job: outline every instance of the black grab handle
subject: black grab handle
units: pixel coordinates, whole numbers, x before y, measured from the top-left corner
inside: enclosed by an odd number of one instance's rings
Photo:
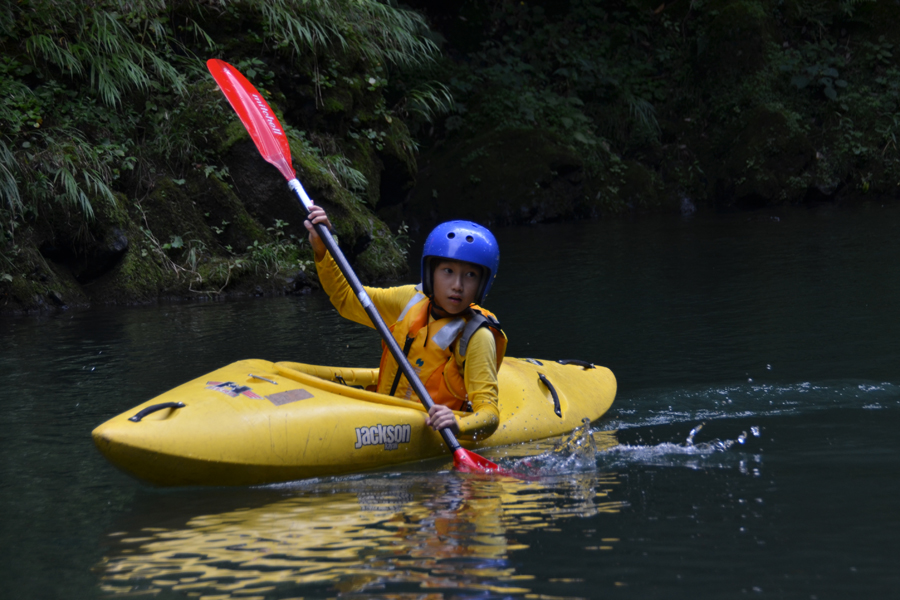
[[[168,402],[150,406],[142,410],[133,416],[129,418],[129,421],[136,422],[140,422],[143,418],[152,413],[167,408],[181,408],[185,406],[185,404],[181,402]]]
[[[539,374],[539,379],[549,390],[553,399],[554,403],[554,412],[558,417],[562,418],[560,402],[558,395],[554,387],[551,383],[547,377],[540,373]]]
[[[562,359],[557,361],[559,363],[563,365],[568,365],[570,364],[583,367],[586,370],[595,368],[595,365],[586,361],[575,359]]]

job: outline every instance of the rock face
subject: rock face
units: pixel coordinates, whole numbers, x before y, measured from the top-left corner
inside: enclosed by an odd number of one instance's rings
[[[151,302],[161,298],[196,298],[222,295],[261,295],[307,293],[316,283],[304,226],[305,214],[281,175],[261,157],[248,137],[235,143],[225,157],[231,178],[229,184],[195,169],[176,179],[162,176],[139,202],[120,195],[114,203],[95,203],[94,218],[88,225],[73,232],[69,215],[60,210],[39,230],[30,230],[15,261],[21,274],[0,284],[0,312],[28,312],[101,304],[129,304]],[[310,195],[329,209],[345,254],[355,265],[359,276],[367,282],[400,277],[406,263],[392,233],[355,198],[330,180],[313,160],[296,168]]]
[[[804,198],[812,182],[815,151],[807,136],[792,117],[777,107],[757,107],[747,114],[740,128],[732,136],[722,157],[723,168],[719,171],[714,196],[720,205],[729,205],[742,208],[751,208],[782,202],[797,202]]]
[[[512,130],[492,133],[473,139],[438,148],[421,157],[418,181],[410,197],[409,213],[421,223],[426,224],[453,219],[466,219],[493,225],[549,222],[588,216],[593,213],[593,205],[585,196],[584,176],[582,163],[578,156],[555,135],[539,130]]]

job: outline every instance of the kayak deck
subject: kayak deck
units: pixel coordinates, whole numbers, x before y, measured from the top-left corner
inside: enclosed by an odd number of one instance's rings
[[[439,434],[424,425],[426,415],[421,403],[368,391],[377,381],[377,369],[321,366],[250,359],[233,363],[173,389],[107,421],[92,432],[98,449],[112,462],[132,475],[158,485],[251,485],[355,472],[450,454]],[[617,390],[614,376],[607,368],[528,359],[505,358],[500,370],[500,426],[491,437],[473,442],[459,441],[470,450],[524,442],[563,434],[579,426],[584,418],[594,421],[609,409]]]

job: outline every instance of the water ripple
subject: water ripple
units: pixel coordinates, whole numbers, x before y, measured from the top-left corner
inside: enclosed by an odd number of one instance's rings
[[[875,382],[846,381],[801,382],[792,384],[747,382],[709,387],[688,387],[677,389],[644,391],[618,398],[608,416],[602,423],[601,428],[607,430],[729,418],[744,418],[779,415],[793,415],[829,409],[864,408],[900,408],[900,385],[888,382]]]

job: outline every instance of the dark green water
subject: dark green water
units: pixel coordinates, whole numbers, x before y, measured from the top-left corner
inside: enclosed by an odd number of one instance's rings
[[[380,351],[375,333],[339,319],[322,296],[76,312],[49,317],[0,321],[0,428],[2,432],[0,574],[6,598],[297,598],[301,597],[432,598],[895,598],[900,584],[900,343],[900,210],[873,205],[855,210],[822,209],[699,218],[565,224],[499,231],[502,270],[487,305],[499,315],[511,339],[509,355],[552,359],[580,358],[611,367],[619,379],[619,395],[609,414],[594,425],[600,449],[589,461],[558,462],[531,482],[457,476],[442,460],[375,473],[257,488],[160,490],[118,472],[93,448],[89,433],[96,425],[146,399],[231,361],[248,357],[330,364],[375,365]],[[548,449],[544,443],[485,453],[501,462]]]

